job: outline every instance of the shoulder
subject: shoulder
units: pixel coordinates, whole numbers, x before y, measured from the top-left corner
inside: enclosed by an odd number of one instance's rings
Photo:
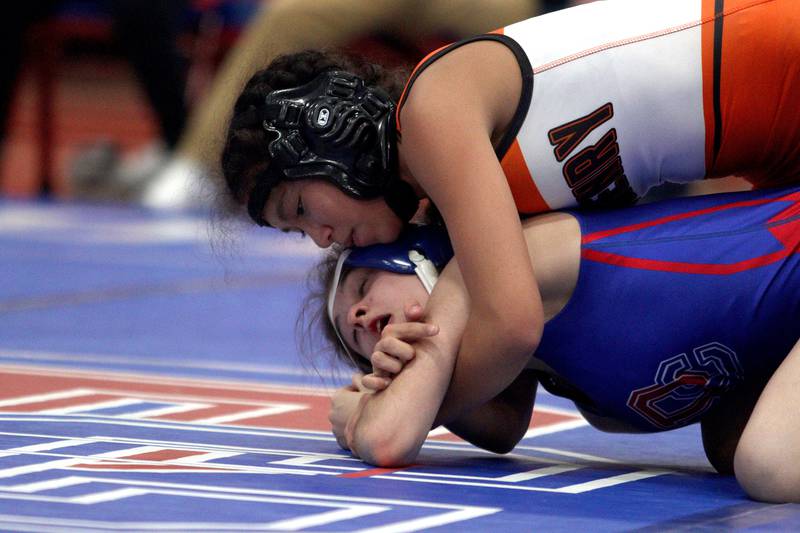
[[[464,76],[474,76],[477,80],[484,79],[501,79],[515,72],[519,73],[519,65],[513,50],[506,44],[497,40],[492,34],[455,44],[451,49],[436,59],[421,73],[419,78],[432,77],[437,78],[441,76],[448,78],[459,75]]]
[[[405,129],[418,118],[423,121],[461,109],[458,118],[488,119],[492,122],[500,122],[516,109],[522,84],[520,66],[512,50],[506,45],[495,40],[476,40],[455,47],[431,62],[413,80],[401,110],[401,120]]]

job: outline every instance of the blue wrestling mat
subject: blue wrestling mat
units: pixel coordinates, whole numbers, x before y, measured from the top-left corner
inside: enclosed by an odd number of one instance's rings
[[[294,344],[294,321],[304,294],[305,272],[319,255],[306,241],[262,231],[247,232],[211,251],[206,218],[201,214],[158,214],[122,207],[5,202],[0,205],[0,525],[2,531],[391,531],[532,531],[800,530],[800,505],[767,505],[748,500],[732,477],[716,476],[703,455],[698,426],[656,435],[606,435],[588,427],[569,402],[540,392],[531,429],[512,454],[495,457],[440,431],[433,431],[416,465],[401,469],[377,469],[354,459],[337,447],[327,425],[328,395],[335,379],[323,379],[300,360]]]

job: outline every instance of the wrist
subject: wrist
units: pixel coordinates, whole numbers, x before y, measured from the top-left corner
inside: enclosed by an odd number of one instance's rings
[[[355,436],[355,429],[366,405],[366,403],[371,395],[366,393],[362,393],[358,401],[354,410],[350,416],[346,425],[344,434],[346,443],[349,449],[355,452],[354,446]]]

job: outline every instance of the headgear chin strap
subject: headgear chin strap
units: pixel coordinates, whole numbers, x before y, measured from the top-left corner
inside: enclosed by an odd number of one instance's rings
[[[410,185],[399,179],[397,168],[397,153],[395,111],[396,105],[384,91],[376,87],[367,87],[362,79],[347,72],[334,70],[321,73],[312,81],[299,87],[273,91],[267,95],[261,111],[264,129],[275,137],[269,141],[268,150],[272,159],[266,171],[258,176],[248,201],[248,213],[258,225],[268,225],[263,218],[263,210],[271,189],[280,181],[313,178],[328,180],[349,196],[359,199],[371,199],[384,196],[391,209],[404,221],[408,221],[418,209],[418,199]]]
[[[433,225],[425,226],[409,226],[396,241],[386,244],[378,244],[360,248],[352,248],[343,251],[338,260],[327,299],[327,313],[341,343],[351,360],[358,365],[341,335],[334,320],[334,305],[344,269],[367,268],[382,270],[399,274],[416,274],[427,291],[431,293],[438,279],[438,274],[454,255],[445,227]]]

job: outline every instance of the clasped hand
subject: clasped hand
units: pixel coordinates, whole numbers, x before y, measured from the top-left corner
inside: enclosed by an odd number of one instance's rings
[[[351,384],[336,391],[333,396],[329,420],[332,426],[332,430],[339,446],[346,450],[350,448],[346,438],[346,428],[351,416],[355,413],[363,395],[375,393],[384,390],[409,362],[413,360],[416,354],[414,343],[422,339],[436,335],[438,331],[438,326],[422,322],[424,312],[421,306],[413,305],[404,309],[406,322],[387,325],[382,332],[381,339],[377,342],[370,359],[373,367],[373,373],[365,375],[360,373],[353,374]]]
[[[416,355],[415,342],[438,334],[438,325],[423,323],[424,311],[420,305],[416,304],[404,308],[406,322],[390,324],[383,329],[380,340],[376,344],[370,358],[373,372],[364,376],[362,382],[365,387],[375,392],[385,389],[409,362],[413,360]]]
[[[350,385],[339,389],[333,394],[331,407],[328,418],[332,426],[332,431],[340,447],[346,450],[349,449],[346,437],[346,427],[350,418],[356,410],[362,395],[373,392],[363,386],[363,373],[357,373],[352,375],[352,380]]]

